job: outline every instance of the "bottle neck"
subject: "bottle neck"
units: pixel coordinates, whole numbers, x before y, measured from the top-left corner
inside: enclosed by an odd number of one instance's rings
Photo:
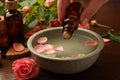
[[[7,10],[10,12],[16,12],[18,10],[14,9],[12,10]]]
[[[10,10],[14,10],[18,8],[18,1],[16,0],[12,1],[6,0],[5,4],[7,9]]]

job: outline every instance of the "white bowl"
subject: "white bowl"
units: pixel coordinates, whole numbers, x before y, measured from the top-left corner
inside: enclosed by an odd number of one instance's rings
[[[63,39],[62,35],[61,31],[62,33],[62,27],[54,27],[56,28],[51,28],[42,30],[32,35],[28,40],[27,45],[32,54],[32,56],[40,66],[42,68],[51,72],[55,73],[66,74],[70,74],[77,73],[83,71],[87,69],[95,63],[98,58],[100,54],[100,52],[103,48],[104,47],[104,43],[102,37],[98,34],[90,30],[82,29],[79,28],[79,29],[75,31],[71,39],[69,40],[67,40]],[[63,48],[65,45],[65,50],[69,51],[68,52],[68,53],[63,51],[63,53],[61,54],[69,55],[69,54],[81,52],[83,49],[83,52],[88,52],[87,55],[83,56],[84,57],[68,58],[60,58],[47,56],[37,52],[34,50],[34,46],[38,43],[36,43],[37,38],[42,37],[40,36],[44,36],[48,37],[48,38],[52,43],[53,44],[58,44],[63,45]],[[89,49],[79,48],[78,44],[82,44],[80,42],[82,39],[82,37],[88,39],[92,39],[97,41],[98,43],[98,45],[90,50]]]

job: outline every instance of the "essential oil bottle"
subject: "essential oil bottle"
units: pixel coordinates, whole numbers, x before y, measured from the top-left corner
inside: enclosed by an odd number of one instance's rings
[[[3,16],[0,16],[0,51],[1,55],[5,55],[6,52],[9,47],[8,38],[7,33],[6,35],[6,30],[5,21]]]
[[[8,38],[6,32],[5,22],[3,18],[4,17],[0,17],[0,47],[3,47],[8,45]]]
[[[66,9],[66,10],[63,23],[62,25],[63,27],[63,32],[62,30],[63,36],[65,39],[70,39],[71,38],[73,33],[78,27],[80,17],[81,13],[83,10],[83,9],[82,5],[78,2],[74,2],[70,3]]]
[[[18,5],[18,1],[16,0],[6,0],[5,2],[7,11],[4,16],[5,18],[6,24],[6,28],[9,41],[10,45],[11,45],[15,42],[23,43],[24,45],[24,30],[23,19],[22,15],[18,10],[17,12]]]

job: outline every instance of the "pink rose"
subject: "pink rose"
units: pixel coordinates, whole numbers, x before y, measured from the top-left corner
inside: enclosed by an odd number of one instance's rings
[[[37,76],[39,72],[39,68],[38,64],[36,64],[34,60],[30,58],[22,58],[20,59],[19,59],[13,62],[12,66],[12,70],[13,70],[15,75],[17,79],[18,80],[29,80],[29,79],[37,77]]]
[[[54,0],[46,0],[46,2],[54,2]]]
[[[52,7],[54,2],[54,0],[45,0],[45,5],[44,3],[45,7]]]
[[[50,22],[50,26],[53,27],[58,27],[62,24],[57,20],[59,19],[56,18],[54,19]]]
[[[23,7],[23,13],[27,16],[29,16],[29,13],[31,9],[30,6],[27,6]]]

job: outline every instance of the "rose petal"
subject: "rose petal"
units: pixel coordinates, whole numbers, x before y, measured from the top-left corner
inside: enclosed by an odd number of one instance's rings
[[[45,51],[45,46],[40,44],[41,45],[37,45],[33,48],[38,52],[41,53]]]
[[[54,2],[54,0],[46,0],[46,2]]]
[[[64,51],[64,50],[63,46],[59,45],[60,46],[56,46],[54,49],[58,51]]]
[[[74,58],[78,57],[80,55],[76,54],[72,54],[71,57]]]
[[[43,52],[48,55],[53,54],[56,52],[53,48],[52,49],[48,49]]]
[[[99,43],[97,41],[93,40],[89,40],[85,42],[85,45],[88,46],[95,46]]]
[[[45,49],[45,50],[50,49],[54,47],[52,44],[46,44],[44,45]]]
[[[96,20],[91,20],[91,25],[93,25],[93,26],[97,23]]]
[[[109,42],[110,40],[111,39],[103,38],[104,43],[105,42]]]
[[[31,65],[32,64],[28,64],[24,63],[25,64],[19,64],[15,66],[18,67],[17,69],[13,71],[15,72],[17,77],[25,79],[29,79],[29,75],[31,72],[33,68]],[[20,66],[18,66],[18,65],[19,65]]]
[[[30,74],[28,74],[29,79],[30,78],[34,78],[37,77],[37,76],[39,72],[39,66],[36,64],[35,63]]]
[[[23,6],[23,11],[25,14],[29,13],[31,8],[29,7],[31,6],[25,6],[24,8]]]
[[[48,42],[47,41],[47,37],[41,37],[37,39],[37,42],[41,44],[44,43]]]
[[[15,42],[13,44],[13,49],[16,51],[23,51],[25,48],[21,43]]]

